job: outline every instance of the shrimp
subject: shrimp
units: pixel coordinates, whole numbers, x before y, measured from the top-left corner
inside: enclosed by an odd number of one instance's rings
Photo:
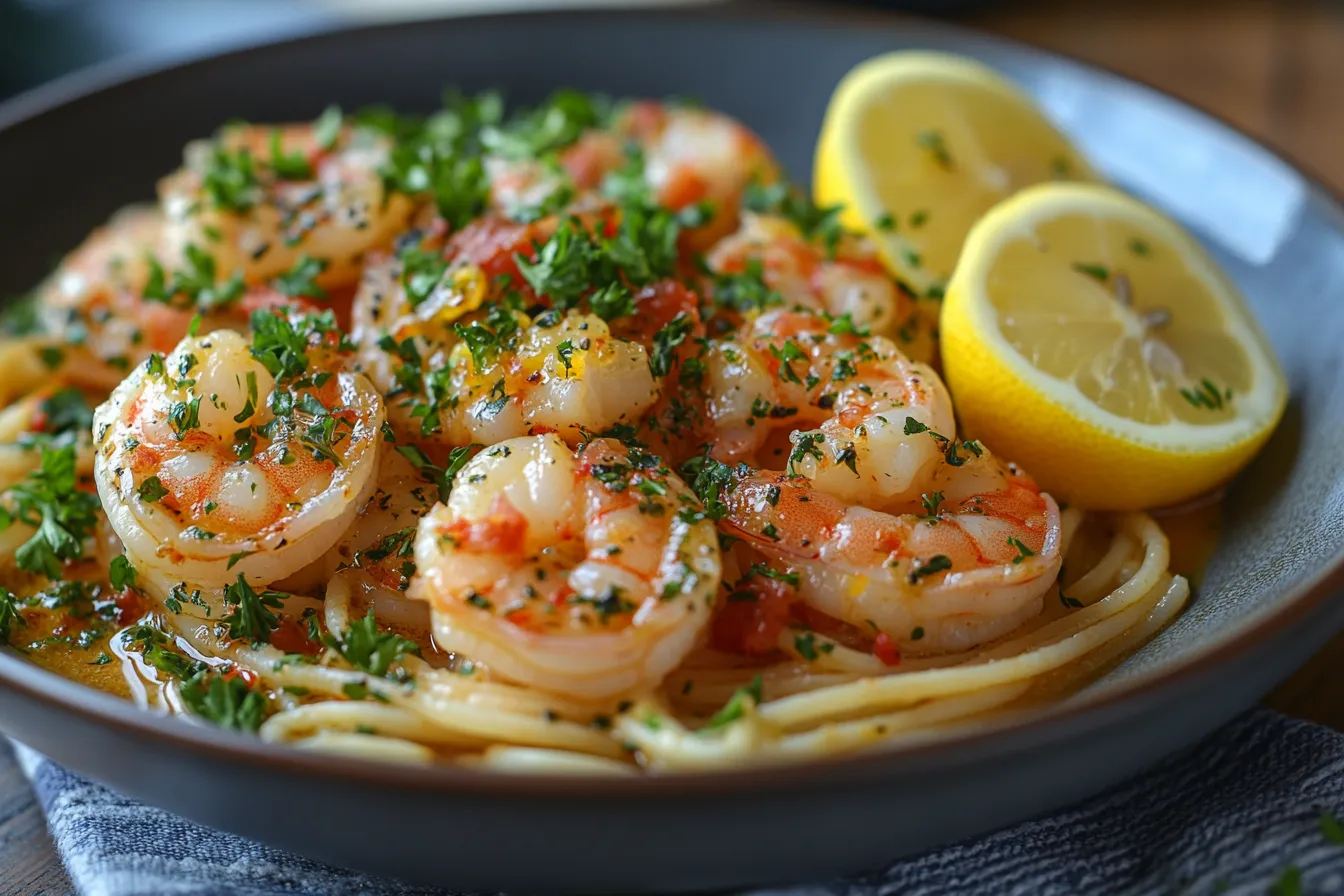
[[[673,362],[658,350],[658,330],[683,313],[689,338],[698,314],[698,297],[672,280],[660,280],[626,293],[633,313],[613,314],[589,295],[575,307],[547,309],[551,297],[532,292],[518,272],[518,257],[556,233],[556,222],[517,225],[485,217],[453,235],[442,248],[412,249],[370,263],[354,302],[352,338],[357,346],[357,364],[387,396],[392,425],[413,440],[428,438],[454,445],[495,442],[537,432],[556,431],[575,444],[586,432],[601,432],[617,425],[634,425],[661,400]],[[580,230],[571,218],[564,226],[576,233]],[[613,319],[609,322],[594,311],[605,310]]]
[[[185,338],[167,358],[156,354],[138,367],[94,413],[95,477],[102,503],[133,564],[163,590],[180,580],[208,589],[220,588],[243,574],[250,583],[271,584],[296,573],[330,549],[349,525],[374,484],[384,407],[374,387],[360,374],[323,372],[331,366],[314,361],[330,331],[323,333],[321,318],[275,316],[272,326],[261,315],[253,318],[261,327],[252,344],[232,330]]]
[[[713,214],[707,223],[686,235],[687,249],[703,250],[734,229],[743,192],[749,183],[773,181],[778,178],[778,166],[761,140],[741,123],[722,113],[650,101],[632,103],[617,117],[612,130],[622,139],[631,140],[640,147],[644,159],[643,178],[659,204],[677,211],[702,202],[711,203]]]
[[[905,649],[934,653],[962,651],[1007,634],[1042,611],[1043,596],[1055,582],[1062,562],[1059,509],[1028,475],[979,447],[958,465],[941,464],[919,506],[880,512],[830,496],[807,477],[755,471],[737,476],[726,496],[728,529],[766,557],[796,573],[798,598],[811,608],[863,630],[882,633]]]
[[[709,416],[717,434],[714,455],[723,461],[754,461],[763,466],[771,460],[760,456],[773,433],[782,427],[792,430],[788,450],[788,469],[814,481],[818,487],[841,499],[879,508],[909,501],[925,489],[946,448],[931,437],[910,438],[910,430],[931,431],[952,440],[956,433],[951,399],[939,377],[927,366],[909,361],[890,340],[840,331],[823,317],[780,309],[761,316],[743,337],[711,342],[706,361]]]
[[[848,319],[855,329],[898,340],[907,356],[911,356],[919,334],[913,319],[915,311],[911,298],[888,276],[870,243],[851,234],[836,232],[834,244],[828,247],[805,237],[796,224],[786,218],[745,212],[740,229],[715,245],[706,258],[709,268],[720,275],[738,276],[758,273],[763,285],[785,304]],[[919,340],[918,349],[925,358],[932,350],[926,337]]]
[[[654,456],[607,439],[595,440],[575,453],[554,434],[505,441],[476,455],[459,473],[449,499],[421,520],[414,545],[417,575],[408,594],[432,605],[435,641],[441,649],[461,653],[515,682],[582,700],[601,701],[657,685],[696,645],[711,618],[721,571],[716,532],[688,488]]]
[[[39,288],[38,309],[43,330],[61,339],[55,369],[58,375],[110,392],[132,367],[154,351],[169,351],[186,332],[193,313],[143,298],[151,273],[151,257],[162,254],[163,216],[154,208],[130,207],[115,214],[104,227],[96,229],[82,245],[64,259],[54,274]]]
[[[365,369],[387,395],[392,423],[415,439],[431,437],[457,446],[479,441],[488,444],[535,432],[559,432],[573,442],[585,431],[602,431],[620,423],[634,423],[660,396],[644,345],[614,336],[606,322],[596,315],[572,310],[561,314],[546,312],[536,317],[501,310],[489,323],[472,322],[461,339],[451,326],[440,323],[422,329],[402,327],[373,341],[361,315],[357,313],[354,333]]]
[[[684,248],[700,251],[734,228],[743,190],[752,181],[774,181],[779,169],[765,145],[745,126],[723,113],[654,101],[638,101],[617,110],[608,127],[601,127],[597,117],[587,116],[589,127],[570,129],[571,142],[553,148],[553,158],[486,155],[483,163],[490,181],[491,207],[515,219],[523,210],[549,208],[554,211],[589,204],[599,189],[609,189],[608,178],[616,174],[644,185],[654,202],[675,212],[707,202],[708,219],[684,234]],[[574,96],[562,91],[547,104],[558,121],[584,119],[580,107],[564,111]],[[629,182],[616,192],[629,191]]]
[[[342,124],[334,128],[319,123],[275,126],[242,124],[226,127],[213,140],[195,141],[185,148],[185,166],[159,183],[159,197],[167,220],[165,235],[169,255],[182,256],[189,245],[211,252],[221,273],[239,272],[248,285],[261,283],[292,269],[305,256],[326,265],[316,279],[319,287],[334,288],[356,282],[366,251],[389,245],[408,222],[416,203],[404,194],[385,191],[379,172],[389,157],[392,144],[387,136],[370,129]]]

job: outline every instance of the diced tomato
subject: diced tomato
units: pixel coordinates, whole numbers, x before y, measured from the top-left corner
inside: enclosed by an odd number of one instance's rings
[[[278,627],[271,633],[270,644],[287,653],[314,655],[321,651],[321,645],[309,639],[307,626],[292,619],[281,619]]]
[[[699,317],[699,297],[697,293],[677,281],[671,279],[653,282],[635,293],[635,314],[617,319],[614,331],[619,337],[643,343],[647,347],[651,345],[655,334],[680,314],[685,314],[692,318],[693,326],[682,346],[688,352],[696,351],[695,338],[705,335]]]
[[[884,632],[878,634],[874,640],[872,652],[883,664],[889,667],[899,666],[901,659],[899,645]]]
[[[34,411],[30,418],[29,429],[32,432],[43,432],[47,429],[48,419],[47,415],[42,409],[40,404]]]
[[[714,648],[733,653],[758,656],[772,653],[778,649],[780,635],[790,620],[794,593],[785,583],[757,577],[750,580],[741,591],[755,595],[755,600],[729,600],[720,608],[711,625],[710,643]]]
[[[534,236],[541,238],[536,228],[497,217],[487,216],[470,223],[450,237],[445,248],[445,256],[476,265],[492,280],[504,274],[510,274],[517,288],[527,285],[521,280],[514,254],[530,255]]]

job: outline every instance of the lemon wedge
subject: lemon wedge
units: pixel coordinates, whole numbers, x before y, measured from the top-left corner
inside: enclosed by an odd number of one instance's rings
[[[1087,184],[1043,184],[1026,189],[988,212],[969,233],[941,312],[942,350],[946,376],[964,429],[1004,457],[1020,462],[1049,492],[1090,509],[1136,509],[1175,504],[1215,488],[1242,468],[1269,436],[1284,410],[1287,388],[1273,353],[1242,297],[1202,248],[1173,221],[1113,188]]]
[[[840,82],[830,100],[815,155],[814,196],[819,205],[843,204],[843,224],[872,236],[889,271],[924,297],[938,297],[955,265],[966,233],[984,212],[1005,197],[1030,184],[1053,179],[1096,179],[1087,161],[1016,86],[986,66],[966,58],[934,52],[906,51],[880,56],[858,65]]]

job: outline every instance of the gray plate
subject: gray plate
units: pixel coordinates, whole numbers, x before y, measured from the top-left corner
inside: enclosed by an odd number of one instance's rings
[[[182,143],[233,117],[268,120],[312,118],[328,101],[431,109],[442,85],[503,88],[516,100],[535,100],[562,84],[626,95],[691,94],[748,122],[804,181],[824,105],[835,83],[854,63],[885,50],[936,47],[980,57],[1023,84],[1116,182],[1178,216],[1200,236],[1249,296],[1285,364],[1293,398],[1284,424],[1226,502],[1226,533],[1196,603],[1183,617],[1108,678],[1067,703],[955,740],[805,766],[633,780],[497,776],[453,768],[414,770],[278,749],[179,720],[159,718],[0,654],[0,729],[117,789],[193,818],[339,864],[456,887],[622,892],[705,888],[813,878],[874,867],[899,856],[986,831],[1088,795],[1187,745],[1246,707],[1317,649],[1344,620],[1334,589],[1341,583],[1344,501],[1344,384],[1339,361],[1344,329],[1344,215],[1325,191],[1270,151],[1206,115],[1133,82],[1035,50],[952,28],[896,20],[855,30],[799,20],[742,22],[704,14],[561,14],[441,21],[335,32],[219,56],[139,76],[75,78],[0,108],[0,295],[25,289],[120,204],[150,197],[156,177],[177,164]]]

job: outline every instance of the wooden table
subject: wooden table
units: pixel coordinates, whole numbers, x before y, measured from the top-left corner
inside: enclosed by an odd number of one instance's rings
[[[1085,4],[1062,2],[1004,2],[997,10],[959,15],[962,22],[1103,65],[1204,107],[1283,150],[1337,191],[1344,194],[1344,120],[1338,116],[1339,85],[1344,83],[1344,9],[1319,2],[1228,0],[1220,4],[1171,0],[1100,0]],[[72,890],[48,839],[42,816],[6,748],[0,747],[0,893],[21,896],[67,894]],[[1344,730],[1344,638],[1343,634],[1265,701],[1273,708]],[[836,17],[872,17],[872,11],[843,10]]]

